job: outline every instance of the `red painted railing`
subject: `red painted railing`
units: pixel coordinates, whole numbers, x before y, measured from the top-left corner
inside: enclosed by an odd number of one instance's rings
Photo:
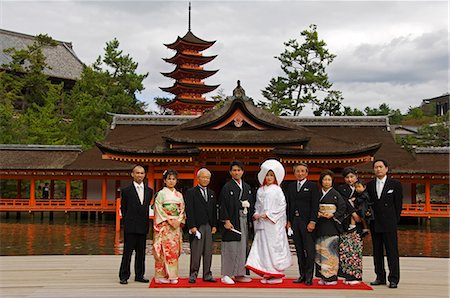
[[[450,217],[450,204],[430,204],[428,209],[426,204],[403,204],[402,208],[403,207],[401,216],[408,217]]]
[[[66,205],[65,199],[61,199],[43,200],[37,199],[35,205],[30,205],[29,199],[10,199],[0,198],[0,211],[63,211],[67,212],[72,211],[89,211],[112,212],[116,211],[115,205],[115,201],[107,201],[105,206],[102,206],[101,200],[95,200],[73,199],[70,201],[71,205]]]
[[[71,205],[66,205],[66,201],[63,199],[59,199],[45,200],[37,199],[34,206],[29,205],[29,199],[25,198],[17,199],[0,198],[0,211],[63,211],[67,212],[72,211],[88,211],[111,212],[116,212],[118,218],[120,221],[120,199],[117,205],[115,201],[107,201],[105,206],[102,206],[101,200],[95,200],[73,199],[70,201]],[[430,204],[428,208],[426,204],[403,204],[402,216],[407,217],[450,217],[450,204]]]

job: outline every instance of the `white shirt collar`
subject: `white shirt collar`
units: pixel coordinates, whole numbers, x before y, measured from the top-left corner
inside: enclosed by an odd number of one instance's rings
[[[139,184],[135,181],[133,181],[133,183],[136,189],[139,187],[143,187],[144,184],[143,183]]]
[[[299,186],[301,186],[305,183],[307,179],[305,178],[302,180],[297,180],[297,183],[301,185]]]
[[[379,181],[384,184],[386,182],[387,176],[388,175],[385,176],[381,179],[377,178],[377,181]]]

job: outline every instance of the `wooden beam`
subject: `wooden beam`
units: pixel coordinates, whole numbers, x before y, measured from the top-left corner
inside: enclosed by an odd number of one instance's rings
[[[35,180],[33,177],[30,181],[30,194],[29,201],[30,206],[36,206],[35,188],[36,185]]]
[[[107,180],[105,177],[102,181],[102,190],[101,201],[101,205],[102,207],[106,207],[107,205]]]
[[[54,199],[55,187],[55,182],[52,178],[52,180],[50,180],[50,190],[49,199],[52,199],[50,200]]]
[[[148,187],[149,187],[154,190],[155,186],[155,177],[154,168],[153,164],[149,164],[148,166],[147,175],[147,181]]]
[[[22,193],[21,189],[22,185],[22,179],[17,179],[17,188],[16,190],[17,194],[17,198],[21,199],[20,198],[22,197]]]
[[[82,197],[83,199],[87,199],[87,189],[88,185],[87,180],[82,180]]]
[[[431,212],[431,184],[430,180],[427,180],[425,184],[425,211],[430,212]]]
[[[66,207],[70,207],[71,205],[71,181],[70,179],[66,179],[66,190],[65,203]]]
[[[412,204],[416,204],[417,202],[417,187],[416,183],[411,183],[411,202]]]

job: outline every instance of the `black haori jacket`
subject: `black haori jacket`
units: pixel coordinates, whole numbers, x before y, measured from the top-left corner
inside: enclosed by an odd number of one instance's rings
[[[222,241],[240,241],[241,237],[240,235],[232,231],[225,229],[223,225],[225,220],[229,219],[236,230],[240,231],[239,210],[243,210],[241,201],[247,200],[250,204],[247,215],[247,221],[249,224],[254,213],[255,198],[250,186],[246,183],[242,181],[242,195],[240,199],[240,195],[241,189],[234,180],[229,180],[223,187],[219,196],[220,206],[220,223],[219,225],[222,229]]]

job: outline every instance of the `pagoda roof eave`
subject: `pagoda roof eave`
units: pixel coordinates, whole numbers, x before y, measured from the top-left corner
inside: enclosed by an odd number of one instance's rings
[[[193,69],[181,68],[177,67],[176,69],[171,72],[165,73],[160,72],[163,76],[168,77],[175,79],[180,79],[185,77],[188,76],[196,78],[205,79],[213,75],[219,71],[217,70],[199,70]]]
[[[186,54],[179,52],[177,52],[173,57],[169,58],[162,58],[165,62],[172,63],[172,64],[187,63],[191,62],[196,64],[201,65],[205,64],[213,60],[217,57],[217,55],[211,56],[201,56]]]
[[[197,37],[190,31],[189,31],[182,37],[178,36],[175,42],[168,44],[163,44],[167,47],[173,49],[177,49],[181,43],[182,44],[191,45],[195,47],[198,47],[206,49],[212,46],[216,41],[207,41]]]
[[[175,98],[167,103],[163,104],[166,105],[167,105],[171,103],[179,102],[187,104],[204,105],[215,105],[221,101],[207,100],[196,100],[180,98]]]
[[[158,87],[163,91],[168,92],[177,95],[177,94],[186,93],[202,93],[200,94],[211,92],[213,91],[221,85],[215,85],[193,84],[188,84],[179,82],[175,82],[173,86],[169,87]]]

